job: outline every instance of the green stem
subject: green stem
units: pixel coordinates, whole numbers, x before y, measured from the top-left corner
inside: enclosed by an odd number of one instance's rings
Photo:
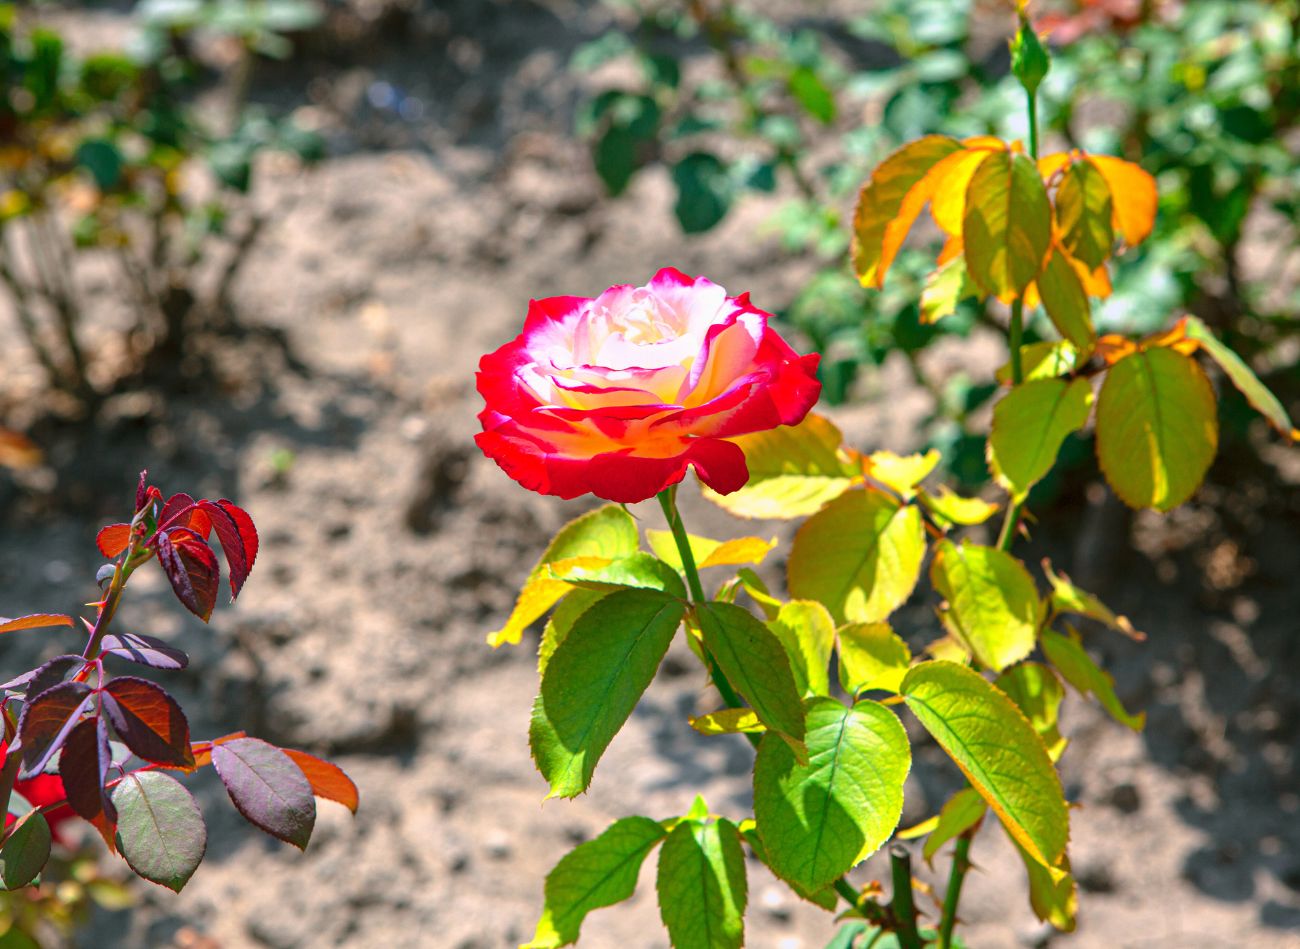
[[[1024,326],[1024,304],[1022,298],[1018,298],[1012,303],[1009,333],[1009,341],[1011,378],[1013,386],[1020,385],[1024,380],[1022,353]]]
[[[843,897],[851,906],[856,906],[859,898],[859,893],[848,881],[846,877],[841,877],[833,883],[833,887],[839,895]]]
[[[944,901],[937,949],[950,949],[952,942],[952,935],[957,916],[957,910],[965,875],[970,867],[968,856],[972,838],[968,833],[959,836],[957,840],[947,889]]]
[[[702,604],[707,602],[689,539],[676,504],[677,485],[673,485],[660,492],[657,496],[678,550],[693,603]],[[732,709],[745,707],[744,703],[731,685],[714,658],[701,643],[700,647],[705,659],[705,664],[714,685],[727,707]],[[752,733],[744,733],[752,746],[757,748],[761,737]]]
[[[1037,161],[1039,149],[1039,139],[1036,92],[1031,93],[1026,89],[1027,100],[1030,156]]]
[[[916,926],[916,913],[913,897],[910,855],[905,848],[897,845],[890,848],[891,871],[893,886],[891,909],[896,928],[896,933],[901,949],[923,949],[923,943]]]

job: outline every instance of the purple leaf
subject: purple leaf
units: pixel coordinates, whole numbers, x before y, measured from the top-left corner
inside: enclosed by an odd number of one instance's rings
[[[187,720],[181,708],[167,692],[152,682],[134,677],[117,677],[101,690],[103,711],[120,738],[135,755],[151,763],[193,771],[196,765],[190,742],[190,733]]]
[[[192,540],[184,540],[175,544],[168,533],[159,533],[156,538],[159,560],[180,602],[195,615],[207,622],[215,605],[218,582],[218,566],[215,553],[203,542]]]
[[[103,651],[139,664],[165,670],[177,670],[186,668],[190,659],[185,653],[154,637],[130,633],[106,634],[102,641]]]
[[[85,661],[81,656],[67,654],[54,657],[43,664],[32,672],[24,701],[29,703],[50,688],[66,680],[73,671],[83,665]]]
[[[305,850],[314,826],[316,811],[311,785],[301,769],[281,750],[259,739],[243,738],[212,746],[212,762],[236,807],[247,820],[274,837]]]
[[[19,721],[18,732],[22,747],[23,767],[19,774],[19,778],[28,778],[42,772],[49,761],[62,745],[84,711],[93,700],[89,686],[80,682],[64,682],[42,692],[31,702],[25,705]]]
[[[112,762],[105,721],[100,715],[82,720],[72,731],[63,745],[59,770],[69,804],[74,812],[91,823],[102,816],[110,823],[116,823],[117,817],[110,793],[105,787],[110,766]]]

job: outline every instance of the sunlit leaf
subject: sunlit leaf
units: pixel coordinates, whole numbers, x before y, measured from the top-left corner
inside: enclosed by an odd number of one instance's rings
[[[63,627],[72,627],[74,623],[71,617],[63,614],[33,614],[12,619],[0,617],[0,633],[40,628]]]
[[[1013,388],[994,406],[992,426],[988,442],[988,460],[995,479],[1016,498],[1024,498],[1031,487],[1049,473],[1066,438],[1087,423],[1093,399],[1091,387],[1086,379],[1076,379],[1070,382],[1059,379],[1044,379],[1024,383]]]
[[[911,661],[911,653],[906,643],[884,622],[864,624],[849,624],[838,629],[840,683],[845,692],[852,696],[870,689],[877,689],[897,692]]]
[[[795,600],[782,605],[776,618],[768,622],[768,627],[782,643],[789,658],[797,689],[803,695],[826,695],[829,691],[828,667],[835,640],[835,624],[829,613],[823,605],[815,601]]]
[[[1088,159],[1105,180],[1109,188],[1114,211],[1114,226],[1129,246],[1135,246],[1145,240],[1153,228],[1158,204],[1158,193],[1154,178],[1136,164],[1110,156],[1089,155]]]
[[[355,783],[336,765],[305,752],[287,748],[279,749],[296,764],[307,779],[314,795],[343,805],[355,814],[359,805],[359,794]]]
[[[581,614],[546,665],[530,728],[530,744],[537,767],[550,784],[549,797],[573,797],[587,789],[599,757],[627,719],[657,669],[685,613],[682,601],[654,590],[630,589],[609,593]]]
[[[789,880],[785,881],[794,893],[802,899],[827,911],[833,911],[838,907],[839,897],[832,886],[828,886],[816,891],[810,891],[798,884]],[[757,832],[755,820],[749,819],[742,822],[737,826],[745,840],[751,847],[756,858],[766,866],[770,867],[769,858],[760,836]]]
[[[958,305],[962,300],[978,296],[978,288],[970,279],[966,270],[965,257],[959,255],[947,261],[927,276],[920,298],[920,319],[923,324],[932,324],[955,312]]]
[[[1248,365],[1233,351],[1216,338],[1205,324],[1197,317],[1187,316],[1180,321],[1187,337],[1196,341],[1200,348],[1216,362],[1234,385],[1247,399],[1250,404],[1280,433],[1294,441],[1300,438],[1300,433],[1295,429],[1287,412],[1275,395],[1265,387]]]
[[[106,634],[101,641],[102,650],[105,654],[114,655],[127,660],[154,668],[168,670],[177,670],[187,668],[189,659],[185,653],[162,640],[146,635],[123,632]]]
[[[583,613],[598,601],[615,591],[607,589],[572,589],[557,605],[545,627],[539,643],[538,656],[538,667],[539,675],[544,674],[547,665],[556,648],[567,636],[574,624]]]
[[[680,598],[685,598],[686,590],[679,573],[670,566],[652,555],[638,551],[628,556],[604,563],[598,558],[576,558],[558,561],[548,565],[546,569],[554,578],[580,589],[611,591],[628,587],[658,590]]]
[[[1024,374],[1024,381],[1059,377],[1071,373],[1077,368],[1079,361],[1079,354],[1074,345],[1067,340],[1041,341],[1023,346],[1021,350],[1022,369]],[[998,368],[995,374],[997,381],[1004,385],[1012,384],[1010,362]]]
[[[195,769],[196,763],[190,745],[190,732],[184,712],[169,694],[154,683],[136,677],[122,676],[111,680],[101,693],[104,713],[121,739],[134,754],[149,762],[189,770]]]
[[[954,663],[933,661],[915,666],[904,679],[901,690],[910,709],[995,812],[1013,838],[1019,842],[1034,859],[1048,866],[1058,866],[1068,841],[1068,812],[1059,778],[1038,735],[1013,702],[974,671]]]
[[[587,915],[594,910],[621,902],[633,895],[641,866],[647,856],[667,834],[660,824],[646,817],[634,816],[616,821],[597,837],[579,845],[559,861],[547,876],[545,886],[545,904],[534,937],[523,949],[555,949],[577,942],[581,925]]]
[[[503,628],[488,635],[488,643],[494,647],[507,643],[517,644],[526,628],[546,613],[571,587],[567,584],[552,578],[546,568],[550,563],[577,558],[595,558],[606,562],[631,555],[638,549],[639,541],[635,521],[620,505],[607,505],[579,517],[565,525],[556,535],[531,571],[511,614]]]
[[[1051,231],[1050,205],[1042,181],[1032,161],[1024,156],[1006,151],[991,151],[978,166],[969,184],[962,230],[967,269],[974,282],[986,292],[1008,303],[1021,294],[1039,273],[1049,246]]]
[[[110,559],[115,558],[125,550],[130,543],[131,535],[131,528],[129,524],[119,523],[106,526],[99,531],[96,538],[97,547],[104,556]]]
[[[864,700],[849,709],[834,699],[816,697],[807,703],[808,764],[800,764],[786,745],[767,735],[760,746],[754,769],[754,812],[769,866],[778,875],[813,893],[834,881],[881,846],[897,826],[902,811],[903,785],[911,765],[910,745],[897,715],[881,704]]]
[[[18,733],[21,743],[23,766],[19,773],[21,779],[39,774],[62,745],[92,701],[91,689],[83,682],[68,681],[44,690],[24,706],[18,725]]]
[[[1077,900],[1077,885],[1072,875],[1068,854],[1063,856],[1060,867],[1047,867],[1035,860],[1013,837],[1012,842],[1024,863],[1029,885],[1031,907],[1039,920],[1048,923],[1061,932],[1073,932],[1076,924]]]
[[[694,820],[682,820],[665,840],[659,858],[657,879],[660,913],[674,949],[739,949],[744,943],[744,913],[747,901],[746,867],[738,830],[730,821],[720,819],[710,823]]]
[[[288,754],[274,746],[255,738],[242,738],[213,746],[212,763],[236,808],[250,823],[269,834],[302,850],[307,847],[316,819],[316,808],[312,787],[305,774]]]
[[[1098,398],[1096,430],[1097,455],[1104,475],[1116,494],[1131,507],[1167,511],[1185,502],[1200,484],[1217,450],[1218,426],[1214,393],[1202,369],[1190,358],[1165,347],[1135,351],[1110,367]]]
[[[931,579],[938,593],[948,601],[946,617],[951,631],[958,636],[984,666],[999,671],[1027,656],[1034,646],[1041,613],[1037,589],[1032,578],[1017,558],[999,549],[962,542],[960,546],[943,539],[936,545],[931,570]]]
[[[1105,710],[1120,723],[1135,731],[1141,731],[1145,724],[1146,714],[1142,712],[1135,715],[1129,713],[1123,706],[1115,692],[1113,679],[1110,674],[1099,668],[1083,648],[1081,639],[1073,629],[1068,637],[1051,630],[1045,630],[1042,635],[1042,649],[1048,660],[1068,683],[1083,695],[1093,694]]]
[[[881,491],[860,489],[847,492],[807,520],[795,536],[788,565],[788,584],[793,597],[820,601],[829,608],[837,622],[876,622],[884,619],[907,600],[915,586],[925,550],[925,536],[919,509],[912,505],[902,505]]]
[[[786,650],[773,632],[752,614],[738,606],[722,603],[697,604],[695,614],[705,646],[733,687],[747,700],[767,727],[800,747],[805,731],[802,701]]]
[[[1070,163],[1057,190],[1055,204],[1057,223],[1062,235],[1062,243],[1070,254],[1092,268],[1100,266],[1110,255],[1114,242],[1114,233],[1112,219],[1114,212],[1110,189],[1105,179],[1087,158]]]
[[[918,493],[918,502],[941,524],[973,526],[983,523],[1001,508],[999,504],[976,497],[969,498],[958,495],[941,483],[934,494],[923,490]]]
[[[748,733],[761,733],[768,730],[754,710],[749,708],[725,709],[724,710],[690,718],[689,723],[694,730],[705,735]]]
[[[841,494],[856,480],[861,480],[861,470],[841,448],[843,437],[833,424],[821,416],[810,414],[798,426],[784,426],[732,439],[744,451],[750,477],[745,487],[726,496],[704,489],[705,496],[729,512],[740,517],[789,519],[808,515]]]
[[[852,259],[855,272],[863,286],[880,288],[893,254],[886,255],[886,240],[896,249],[912,221],[901,227],[898,219],[907,195],[936,163],[962,148],[957,141],[943,136],[931,135],[909,143],[885,159],[873,172],[871,177],[859,194],[853,222],[853,238]],[[912,219],[922,208],[917,206]]]
[[[112,799],[118,813],[116,845],[133,871],[145,879],[179,892],[196,870],[206,851],[206,829],[198,806],[187,790],[173,778],[161,771],[138,771],[127,774],[115,788]]]
[[[922,856],[929,863],[942,847],[942,846],[978,824],[987,811],[987,804],[977,791],[968,787],[959,791],[945,803],[938,816],[935,828],[929,835],[923,847]]]
[[[903,456],[884,450],[873,452],[867,458],[866,473],[873,480],[889,488],[908,501],[914,496],[917,487],[935,468],[941,459],[941,453],[935,448],[923,454],[919,453]]]
[[[725,541],[719,541],[688,534],[688,542],[697,567],[702,568],[721,566],[754,565],[761,564],[777,543],[775,538],[769,541],[756,537],[743,537]],[[647,529],[646,536],[651,548],[658,558],[679,570],[683,568],[680,554],[670,531]]]

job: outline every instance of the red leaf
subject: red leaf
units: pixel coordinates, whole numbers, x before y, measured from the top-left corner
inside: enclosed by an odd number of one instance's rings
[[[102,717],[97,716],[82,720],[70,733],[62,750],[59,769],[69,805],[80,816],[93,824],[100,817],[109,824],[116,822],[117,816],[109,791],[105,788],[111,757],[106,726]]]
[[[216,503],[231,516],[237,526],[242,540],[246,558],[248,573],[253,568],[259,549],[259,538],[253,521],[246,511],[226,499],[220,499]]]
[[[164,505],[158,519],[159,528],[163,530],[186,522],[177,519],[176,524],[171,523],[180,515],[194,508],[196,502],[190,495],[183,493],[178,493],[171,496]]]
[[[74,625],[70,616],[59,614],[33,614],[12,619],[0,617],[0,633],[5,633],[20,630],[61,626],[71,627]]]
[[[244,542],[238,525],[232,515],[226,509],[211,501],[204,500],[199,502],[202,512],[208,516],[221,544],[228,565],[233,600],[238,594],[250,570]]]
[[[160,562],[178,598],[184,606],[207,623],[215,606],[219,576],[216,554],[205,544],[190,538],[175,544],[167,533],[159,533],[156,542]]]
[[[137,513],[144,508],[148,499],[147,480],[147,470],[141,470],[139,477],[136,494],[135,509]]]
[[[72,681],[62,683],[46,690],[25,706],[19,722],[18,731],[22,747],[23,767],[18,776],[25,778],[41,772],[49,761],[62,745],[91,700],[91,689],[84,683]]]
[[[297,764],[307,778],[315,795],[342,804],[355,814],[359,804],[359,796],[357,786],[338,766],[302,751],[291,749],[280,749]]]
[[[197,764],[190,745],[190,732],[185,715],[173,698],[160,687],[149,681],[133,677],[120,677],[112,680],[102,691],[104,713],[121,739],[134,754],[151,763],[193,771]]]
[[[101,553],[107,558],[111,559],[116,557],[124,551],[130,543],[131,535],[131,528],[129,524],[121,523],[115,523],[102,528],[97,535],[96,542]]]

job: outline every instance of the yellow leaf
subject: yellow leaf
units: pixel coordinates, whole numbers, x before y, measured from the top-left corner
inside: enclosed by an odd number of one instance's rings
[[[1068,383],[1061,379],[1041,379],[1016,386],[995,405],[991,432],[988,442],[988,459],[995,479],[1017,499],[1025,497],[1031,487],[1049,473],[1065,438],[1086,425],[1092,402],[1092,391],[1087,379],[1076,379]]]
[[[1200,348],[1217,363],[1237,389],[1246,397],[1248,401],[1279,433],[1293,441],[1297,440],[1297,434],[1288,414],[1282,404],[1273,393],[1268,390],[1244,361],[1235,353],[1214,336],[1206,325],[1196,317],[1186,316],[1179,323],[1186,337],[1196,342]]]
[[[1131,507],[1167,511],[1187,500],[1200,484],[1217,450],[1218,427],[1215,399],[1208,379],[1194,360],[1171,349],[1155,348],[1135,352],[1119,360],[1109,369],[1098,400],[1096,434],[1097,455],[1104,475],[1117,494]]]
[[[1135,246],[1143,241],[1153,229],[1158,203],[1158,194],[1155,179],[1139,166],[1133,163],[1109,156],[1089,155],[1088,159],[1102,176],[1109,188],[1114,211],[1114,226],[1129,246]]]
[[[977,289],[967,275],[964,258],[958,255],[940,264],[926,279],[920,300],[921,315],[920,319],[923,324],[933,324],[943,317],[952,314],[961,300],[977,296]]]
[[[1140,641],[1145,640],[1146,635],[1135,629],[1127,617],[1116,614],[1094,595],[1076,586],[1065,573],[1055,573],[1049,559],[1043,558],[1042,567],[1052,587],[1050,603],[1055,613],[1067,612],[1093,619],[1133,639]]]
[[[813,413],[797,426],[785,426],[732,439],[744,452],[751,477],[744,487],[728,495],[719,495],[705,488],[704,495],[715,504],[739,517],[789,519],[811,514],[861,480],[861,467],[852,454],[842,448],[843,436],[830,421]]]
[[[1042,611],[1035,583],[1019,560],[1000,549],[965,543],[958,545],[944,539],[936,545],[930,573],[935,590],[949,603],[943,615],[950,632],[972,651],[981,664],[995,671],[1000,671],[1028,655],[1034,647]]]
[[[761,733],[766,731],[766,726],[759,719],[756,713],[750,708],[723,709],[713,713],[692,717],[688,720],[691,727],[698,732],[705,735],[744,733]]]
[[[1007,303],[1021,295],[1038,274],[1049,246],[1051,231],[1051,213],[1046,191],[1033,163],[1023,155],[993,151],[980,163],[970,181],[962,230],[967,269],[974,282],[985,291]]]
[[[767,555],[777,545],[777,540],[765,541],[757,537],[742,537],[723,542],[695,535],[688,535],[688,541],[697,567],[702,568],[729,565],[752,565],[761,564]],[[647,529],[646,536],[651,549],[658,558],[678,570],[683,569],[680,553],[670,531]]]
[[[949,524],[971,526],[983,523],[1001,508],[999,504],[976,497],[968,498],[958,495],[945,485],[940,484],[935,495],[923,490],[918,493],[918,500],[936,519]]]
[[[901,456],[886,450],[877,451],[868,456],[865,471],[868,477],[901,495],[906,500],[915,496],[915,489],[935,468],[941,459],[941,453],[935,448],[924,454]]]
[[[1055,153],[1037,159],[1037,167],[1040,175],[1045,182],[1052,178],[1055,174],[1070,165],[1075,157],[1070,153]]]
[[[864,287],[882,287],[888,264],[885,252],[887,234],[891,224],[899,214],[909,191],[922,180],[933,165],[962,147],[954,140],[944,136],[933,135],[924,137],[897,150],[878,166],[860,193],[854,215],[852,258],[855,272]]]
[[[949,236],[961,236],[968,186],[976,169],[992,149],[986,145],[982,147],[970,147],[946,157],[935,166],[927,176],[935,178],[932,201],[931,212],[937,225]],[[993,138],[996,148],[1005,150],[1005,144]]]
[[[1022,347],[1021,354],[1024,382],[1039,379],[1055,378],[1072,373],[1077,367],[1079,362],[1078,353],[1073,344],[1067,340],[1035,342]],[[995,378],[1003,385],[1011,385],[1011,368],[1009,362],[996,369]]]
[[[839,671],[841,686],[848,695],[855,696],[864,690],[875,689],[896,692],[911,662],[911,653],[905,642],[895,634],[887,622],[848,624],[837,631],[839,646]]]

